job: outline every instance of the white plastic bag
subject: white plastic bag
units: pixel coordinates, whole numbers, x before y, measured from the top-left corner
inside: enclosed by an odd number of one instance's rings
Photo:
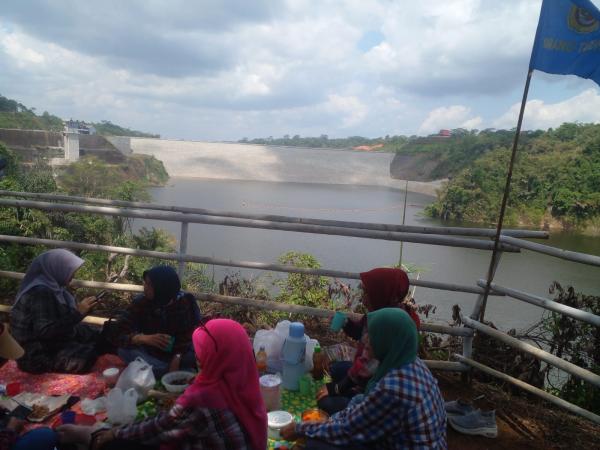
[[[89,415],[94,415],[98,413],[106,411],[106,397],[103,396],[96,399],[84,398],[81,402],[81,408],[83,413]]]
[[[152,370],[152,366],[139,356],[127,366],[120,376],[115,386],[124,392],[131,388],[135,389],[140,400],[144,400],[147,396],[149,391],[153,388],[156,383],[156,380]]]
[[[106,398],[107,414],[108,421],[112,424],[128,424],[133,422],[137,414],[137,406],[138,394],[134,388],[130,388],[124,392],[119,388],[115,388],[110,390]]]

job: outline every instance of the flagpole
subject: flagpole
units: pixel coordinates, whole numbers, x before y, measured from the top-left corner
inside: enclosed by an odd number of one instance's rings
[[[487,279],[482,301],[481,310],[479,316],[480,321],[483,321],[488,297],[495,270],[495,266],[497,258],[501,232],[507,204],[516,154],[528,93],[533,72],[533,68],[529,68],[524,89],[520,110],[517,126],[513,142],[512,150],[501,207],[497,226],[492,255],[487,275]]]

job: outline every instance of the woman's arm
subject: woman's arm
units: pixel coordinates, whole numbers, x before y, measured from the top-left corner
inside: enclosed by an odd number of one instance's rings
[[[355,321],[349,318],[343,328],[344,333],[349,337],[353,339],[359,341],[361,338],[363,333],[364,323],[363,325],[364,320]]]

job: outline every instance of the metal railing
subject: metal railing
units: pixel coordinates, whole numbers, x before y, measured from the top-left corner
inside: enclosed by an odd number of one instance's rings
[[[0,242],[29,245],[41,245],[79,250],[97,251],[178,261],[180,276],[184,277],[185,263],[189,262],[281,272],[326,276],[348,279],[359,279],[358,273],[328,269],[304,269],[286,265],[249,261],[238,261],[187,254],[188,223],[195,223],[321,234],[467,248],[486,251],[493,250],[494,230],[478,228],[401,226],[392,224],[377,224],[269,215],[247,214],[142,203],[95,199],[58,195],[0,191],[0,207],[25,208],[52,211],[97,214],[118,217],[151,219],[182,223],[178,253],[171,253],[85,243],[0,235]],[[458,327],[429,323],[422,323],[422,331],[446,334],[462,337],[463,343],[462,355],[456,355],[457,361],[426,361],[430,367],[438,370],[465,371],[474,368],[511,383],[559,406],[600,424],[600,417],[535,387],[472,360],[472,346],[474,331],[488,335],[596,386],[600,386],[600,376],[477,321],[483,302],[485,282],[480,280],[473,286],[411,279],[411,284],[425,288],[479,295],[470,317],[461,316],[463,325]],[[503,230],[500,246],[501,251],[516,252],[524,249],[579,263],[600,266],[600,257],[556,248],[523,240],[533,238],[544,239],[549,236],[546,232],[523,230]],[[600,327],[600,317],[535,295],[492,283],[491,295],[502,297],[507,296]],[[329,318],[335,311],[275,302],[205,293],[196,293],[199,300]],[[141,292],[141,286],[77,280],[76,285],[92,288],[134,292]],[[0,277],[19,279],[25,274],[0,270]],[[61,203],[21,200],[10,197],[66,202]],[[103,319],[91,318],[101,324]],[[496,269],[500,261],[497,257]]]

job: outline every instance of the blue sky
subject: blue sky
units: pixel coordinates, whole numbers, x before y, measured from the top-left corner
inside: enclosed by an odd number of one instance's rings
[[[78,1],[6,0],[0,4],[0,93],[34,107],[68,118],[97,121],[106,119],[133,128],[157,133],[170,138],[217,140],[289,135],[370,136],[428,134],[443,128],[514,128],[540,7],[541,0],[436,0],[421,2],[382,0],[253,0],[182,0]],[[549,128],[566,121],[600,122],[600,88],[590,80],[536,73],[533,80],[524,124],[526,128]]]

